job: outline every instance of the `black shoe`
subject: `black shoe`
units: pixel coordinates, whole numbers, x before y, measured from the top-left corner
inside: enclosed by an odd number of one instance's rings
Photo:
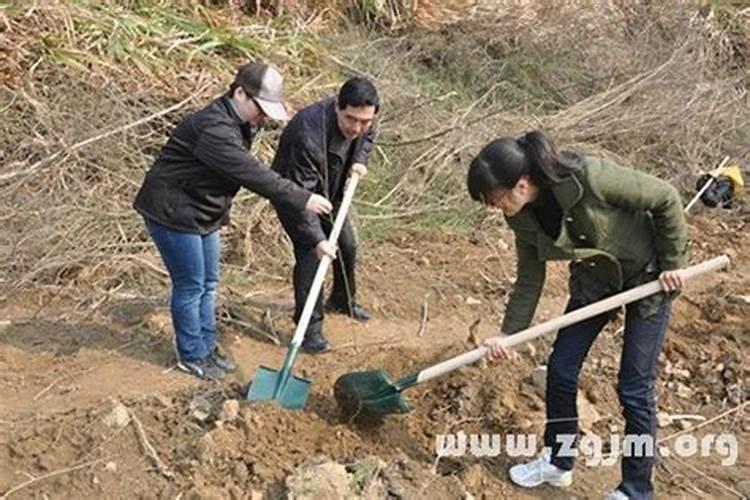
[[[236,371],[237,367],[236,363],[235,363],[223,354],[223,353],[217,345],[209,355],[209,357],[214,364],[226,372],[230,373]]]
[[[317,332],[307,332],[301,346],[303,351],[309,354],[317,354],[325,352],[330,349],[329,343],[321,333]]]
[[[218,381],[222,379],[226,376],[226,372],[216,365],[210,357],[205,358],[207,359],[190,361],[178,360],[177,366],[180,370],[193,375],[202,379]]]
[[[351,308],[347,305],[339,305],[328,301],[325,306],[325,309],[330,312],[346,315],[358,321],[367,322],[371,317],[370,313],[362,306],[356,303],[352,303]]]

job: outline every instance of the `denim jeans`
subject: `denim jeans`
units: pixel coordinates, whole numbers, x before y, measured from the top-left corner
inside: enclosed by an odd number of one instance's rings
[[[656,440],[655,382],[657,375],[657,360],[663,345],[670,317],[671,301],[665,300],[656,314],[643,319],[637,312],[637,302],[626,306],[624,337],[617,390],[626,423],[625,432],[626,436],[647,435]],[[545,446],[552,449],[552,464],[567,470],[573,469],[574,457],[559,456],[562,440],[561,435],[578,436],[576,401],[579,371],[593,342],[609,319],[610,314],[606,313],[559,330],[548,361],[546,392],[546,409]],[[623,456],[621,463],[622,480],[618,488],[632,499],[652,499],[653,487],[651,480],[654,463],[653,456],[631,457]],[[577,309],[575,301],[571,299],[566,311]]]
[[[149,219],[145,219],[146,226],[160,253],[169,273],[172,286],[171,295],[171,312],[179,359],[185,361],[199,361],[204,359],[215,349],[217,334],[215,312],[217,290],[219,275],[220,239],[218,231],[205,235],[183,232],[168,228]]]

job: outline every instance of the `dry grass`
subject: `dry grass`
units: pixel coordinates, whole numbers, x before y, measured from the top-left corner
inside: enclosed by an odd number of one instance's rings
[[[493,17],[479,17],[433,32],[417,32],[393,41],[366,45],[369,53],[356,46],[349,55],[353,65],[364,67],[384,84],[389,101],[387,133],[381,139],[383,153],[396,168],[380,183],[375,205],[395,213],[427,208],[438,210],[456,206],[456,200],[463,196],[463,173],[472,153],[488,140],[499,135],[514,135],[535,126],[549,131],[561,144],[588,152],[606,155],[674,181],[683,175],[709,168],[726,154],[745,159],[749,120],[745,74],[731,69],[736,54],[726,33],[710,15],[702,15],[687,2],[669,5],[629,2],[598,2],[597,9],[583,10],[578,7],[550,9],[546,3],[529,2],[523,12],[497,12]],[[409,66],[423,69],[418,88],[432,87],[429,97],[411,94],[400,71]]]
[[[699,10],[690,2],[602,1],[552,8],[542,1],[508,2],[284,2],[280,0],[216,6],[211,2],[56,2],[0,7],[0,166],[0,265],[5,286],[62,284],[103,294],[145,286],[162,277],[159,260],[130,204],[144,174],[177,120],[223,90],[236,64],[249,58],[268,58],[285,69],[290,101],[296,108],[336,89],[343,77],[358,72],[375,78],[385,99],[380,146],[358,202],[363,237],[373,237],[401,228],[439,227],[447,230],[476,227],[479,217],[464,192],[465,169],[472,154],[488,139],[538,126],[547,129],[563,144],[611,156],[670,178],[704,169],[726,154],[743,156],[748,142],[746,43],[747,10]],[[228,276],[264,275],[287,282],[281,267],[289,263],[289,253],[271,209],[257,197],[241,191],[225,238]],[[260,156],[269,159],[278,134],[271,132],[256,146]],[[343,27],[342,19],[358,19],[379,29],[368,32]],[[366,6],[381,6],[379,17],[362,14]]]

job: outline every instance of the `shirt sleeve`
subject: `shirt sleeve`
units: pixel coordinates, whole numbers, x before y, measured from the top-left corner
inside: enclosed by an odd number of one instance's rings
[[[233,181],[251,191],[280,205],[287,206],[296,210],[304,210],[311,193],[292,182],[284,178],[251,155],[242,142],[239,131],[226,124],[219,124],[205,128],[201,133],[196,143],[193,151],[196,157],[209,168],[220,175]]]
[[[538,260],[536,246],[524,241],[516,235],[517,271],[517,276],[506,307],[505,315],[502,325],[502,332],[506,334],[516,333],[528,327],[532,320],[541,295],[542,289],[546,276],[546,262]]]
[[[284,169],[290,181],[311,192],[322,192],[322,178],[319,168],[320,161],[316,154],[317,148],[308,140],[294,130],[290,129],[288,134],[282,136],[279,147],[284,149],[282,157],[285,162]],[[302,210],[294,210],[287,214],[287,219],[292,223],[294,233],[306,245],[314,247],[320,242],[327,239],[322,227],[320,217],[316,214]]]

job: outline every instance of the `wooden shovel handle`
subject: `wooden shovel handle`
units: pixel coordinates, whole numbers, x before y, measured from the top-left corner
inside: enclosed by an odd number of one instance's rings
[[[506,347],[518,345],[529,341],[547,333],[555,331],[621,306],[641,299],[661,291],[662,287],[658,280],[650,282],[617,294],[586,306],[504,338],[503,342]],[[420,372],[417,381],[419,383],[449,372],[463,366],[477,361],[486,355],[487,349],[484,345],[476,349],[433,366]],[[693,266],[688,267],[680,271],[686,281],[701,275],[724,268],[730,263],[729,258],[723,255]]]
[[[303,338],[308,326],[329,265],[332,259],[327,256],[323,256],[320,261],[310,288],[291,343],[294,346],[299,346],[302,342]],[[345,190],[342,201],[339,207],[328,241],[335,245],[342,229],[359,180],[359,176],[356,172],[352,172]]]

